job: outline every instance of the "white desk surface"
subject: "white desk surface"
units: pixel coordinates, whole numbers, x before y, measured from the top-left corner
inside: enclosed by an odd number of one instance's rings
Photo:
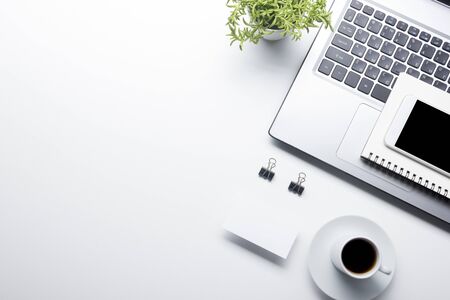
[[[316,231],[329,220],[347,214],[361,215],[374,220],[389,233],[397,252],[397,272],[392,284],[379,299],[448,299],[450,292],[450,231],[449,227],[366,185],[304,155],[274,143],[268,135],[267,130],[295,75],[304,52],[302,44],[285,41],[246,47],[244,52],[229,46],[225,24],[228,11],[223,1],[168,1],[120,0],[36,1],[2,1],[0,18],[0,299],[321,299],[325,297],[314,285],[305,265],[308,248]],[[220,227],[238,201],[257,197],[275,199],[298,214],[299,237],[288,260],[284,263],[254,247],[226,236]],[[301,169],[308,174],[305,192],[301,199],[287,192],[287,185]],[[258,178],[257,173],[271,155],[278,159],[276,179],[270,184]]]

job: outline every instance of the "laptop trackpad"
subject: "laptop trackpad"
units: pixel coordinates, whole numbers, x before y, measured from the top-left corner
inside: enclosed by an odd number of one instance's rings
[[[361,104],[358,108],[337,152],[337,156],[341,159],[350,163],[370,173],[387,181],[404,190],[408,191],[412,190],[409,186],[396,179],[391,176],[387,176],[386,173],[379,169],[371,167],[360,158],[360,155],[381,112],[365,104]]]

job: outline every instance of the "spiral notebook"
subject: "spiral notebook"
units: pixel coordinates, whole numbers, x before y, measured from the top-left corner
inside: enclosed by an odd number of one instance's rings
[[[428,189],[441,196],[450,199],[450,178],[447,173],[450,160],[450,148],[445,145],[450,145],[450,94],[410,76],[401,73],[392,92],[382,111],[360,156],[375,167],[381,167],[416,184]],[[422,160],[422,153],[418,153],[412,151],[406,152],[391,146],[389,139],[403,112],[407,99],[416,98],[416,103],[408,115],[404,117],[406,122],[398,138],[396,146],[405,132],[408,125],[409,127],[409,148],[419,148],[427,152],[427,158]],[[414,126],[410,126],[414,111],[418,109],[418,103],[429,109],[424,111]],[[441,118],[439,123],[434,122],[435,118],[433,111],[437,112]],[[429,124],[437,124],[440,125],[432,129],[425,127]],[[416,155],[411,156],[411,152]]]

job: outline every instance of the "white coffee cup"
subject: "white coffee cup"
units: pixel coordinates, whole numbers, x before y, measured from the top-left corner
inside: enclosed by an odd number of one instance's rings
[[[392,272],[390,269],[382,264],[382,257],[380,251],[380,249],[374,241],[368,237],[360,235],[353,235],[351,236],[346,236],[337,240],[331,250],[331,260],[335,267],[343,273],[355,279],[366,279],[371,277],[377,273],[378,271],[389,276]]]

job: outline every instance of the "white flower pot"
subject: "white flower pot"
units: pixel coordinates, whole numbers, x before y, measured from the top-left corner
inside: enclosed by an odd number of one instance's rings
[[[287,36],[283,36],[282,34],[282,30],[280,30],[268,29],[269,32],[271,32],[270,34],[263,36],[263,39],[270,41],[277,41],[285,38]]]

